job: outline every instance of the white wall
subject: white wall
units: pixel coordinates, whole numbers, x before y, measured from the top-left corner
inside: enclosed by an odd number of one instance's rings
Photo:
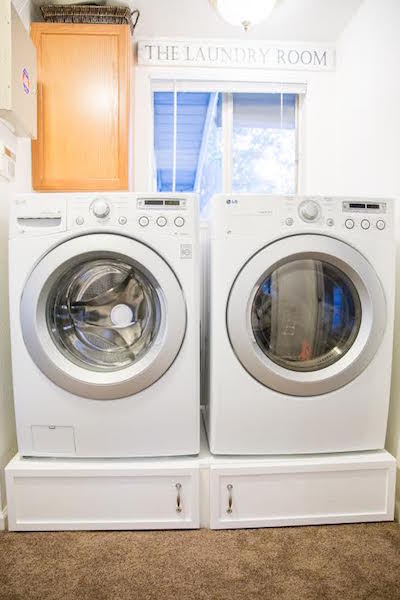
[[[337,46],[337,98],[336,121],[337,128],[336,149],[336,182],[335,191],[340,194],[370,195],[394,197],[400,202],[400,6],[399,0],[364,0],[358,12],[342,35]],[[398,458],[398,511],[400,511],[400,337],[400,270],[398,266],[397,320],[395,337],[391,404],[387,442],[387,449]]]
[[[36,20],[41,20],[41,15],[40,10],[38,5],[40,3],[34,0],[12,0],[12,4],[13,4],[22,21],[27,29],[28,29],[31,21]]]
[[[229,38],[326,42],[335,41],[362,0],[279,0],[267,20],[252,28],[246,33],[239,27],[233,27],[224,22],[210,7],[208,0],[124,0],[130,2],[131,7],[140,9],[141,15],[136,32],[138,36],[164,36],[192,38]]]
[[[16,443],[11,374],[11,364],[9,334],[8,303],[8,207],[11,196],[18,189],[30,189],[30,141],[16,138],[12,133],[9,128],[0,122],[0,141],[10,147],[17,154],[17,170],[15,183],[10,184],[0,180],[0,333],[0,469],[0,529],[4,526],[3,517],[3,510],[6,504],[4,485],[4,467],[16,451]],[[30,0],[12,0],[27,30],[32,16],[37,10],[31,5]]]
[[[9,340],[8,305],[8,270],[7,266],[8,258],[8,205],[9,199],[15,187],[9,184],[0,182],[0,302],[0,429],[0,529],[1,527],[1,512],[5,504],[3,469],[16,449],[15,431],[13,407],[10,352]],[[0,122],[0,140],[7,145],[15,152],[17,151],[17,140],[4,125]]]

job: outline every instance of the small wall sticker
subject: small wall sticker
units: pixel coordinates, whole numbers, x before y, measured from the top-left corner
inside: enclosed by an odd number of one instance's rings
[[[30,83],[29,74],[26,68],[24,68],[22,72],[22,80],[23,88],[26,94],[29,94],[30,92]]]

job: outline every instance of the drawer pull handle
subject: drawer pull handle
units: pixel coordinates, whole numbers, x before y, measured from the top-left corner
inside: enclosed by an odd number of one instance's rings
[[[232,511],[233,498],[232,495],[233,486],[232,484],[228,484],[227,486],[228,494],[228,506],[226,512],[231,515]]]
[[[181,491],[182,485],[179,483],[178,482],[175,486],[177,491],[176,506],[176,511],[177,513],[181,513],[182,512],[182,508]]]

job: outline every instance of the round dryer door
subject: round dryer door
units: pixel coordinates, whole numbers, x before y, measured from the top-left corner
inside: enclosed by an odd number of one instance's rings
[[[227,328],[233,350],[245,369],[262,384],[279,392],[297,396],[312,396],[326,393],[342,387],[354,379],[366,368],[378,349],[386,326],[386,302],[381,284],[371,264],[356,250],[339,240],[319,235],[297,235],[277,241],[266,247],[253,256],[241,270],[232,287],[227,306]]]
[[[114,399],[132,395],[148,387],[164,374],[177,356],[182,344],[186,328],[186,305],[181,287],[172,269],[159,255],[144,244],[126,237],[110,234],[93,234],[69,240],[49,252],[36,266],[27,280],[22,297],[20,311],[23,336],[30,355],[42,372],[56,384],[76,395],[99,400]]]

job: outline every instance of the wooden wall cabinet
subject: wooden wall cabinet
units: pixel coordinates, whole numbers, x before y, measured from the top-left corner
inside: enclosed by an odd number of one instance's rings
[[[33,189],[41,191],[75,191],[120,190],[128,189],[129,110],[131,41],[129,25],[100,25],[32,23],[31,36],[37,50],[38,94],[38,131],[37,140],[32,142],[32,169]]]

